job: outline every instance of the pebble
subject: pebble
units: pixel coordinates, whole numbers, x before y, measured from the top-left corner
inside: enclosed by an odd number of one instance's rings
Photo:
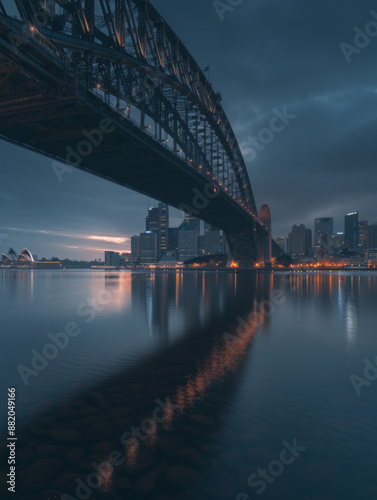
[[[51,430],[45,432],[45,436],[55,442],[64,443],[82,443],[82,435],[78,430],[70,428],[60,428]]]
[[[195,485],[203,485],[204,483],[203,479],[197,472],[192,469],[185,466],[171,466],[167,471],[165,475],[165,480],[168,484],[177,488],[186,488]]]
[[[74,464],[78,463],[82,458],[84,454],[84,450],[81,448],[75,448],[73,449],[68,451],[63,455],[69,463]]]
[[[208,460],[197,450],[193,448],[185,448],[180,450],[177,454],[177,459],[178,459],[187,464],[196,467],[203,467],[207,465],[208,464]]]
[[[37,455],[41,458],[45,458],[49,457],[54,458],[60,458],[65,450],[65,448],[61,446],[57,446],[49,444],[39,444],[36,449]]]
[[[32,465],[27,467],[18,473],[18,488],[22,491],[35,493],[33,492],[43,491],[51,482],[62,469],[63,464],[60,460],[54,459],[43,459],[35,461]]]

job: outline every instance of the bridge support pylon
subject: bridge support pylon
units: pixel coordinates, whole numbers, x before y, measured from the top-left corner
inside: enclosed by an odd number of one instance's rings
[[[253,268],[259,262],[263,261],[265,243],[264,245],[264,238],[256,234],[255,229],[250,229],[243,231],[231,231],[226,234],[230,252],[231,259],[241,267]]]

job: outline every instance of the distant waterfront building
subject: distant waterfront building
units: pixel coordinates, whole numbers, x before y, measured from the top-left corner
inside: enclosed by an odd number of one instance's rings
[[[224,254],[228,254],[230,253],[228,241],[226,236],[224,232],[223,231],[222,238],[222,253]]]
[[[133,257],[132,253],[124,253],[122,254],[121,255],[121,265],[130,264],[136,263],[137,262],[135,258]]]
[[[172,267],[176,267],[178,262],[174,251],[170,251],[168,250],[160,260],[159,263],[160,267],[168,267],[166,268]]]
[[[280,247],[283,252],[286,252],[286,241],[285,237],[278,237],[276,240],[277,245]]]
[[[198,237],[200,234],[200,219],[197,218],[188,214],[186,214],[184,220],[181,225],[179,229],[183,229],[196,231]]]
[[[261,207],[260,214],[260,219],[267,231],[268,235],[264,243],[264,252],[263,259],[265,264],[271,264],[272,256],[272,229],[271,216],[269,206],[265,204]]]
[[[330,245],[331,239],[332,234],[333,236],[333,231],[334,221],[332,217],[325,218],[319,218],[315,219],[315,228],[314,232],[315,232],[314,244],[316,248],[326,248]]]
[[[293,256],[300,257],[308,255],[309,251],[312,247],[311,241],[312,239],[312,231],[306,227],[302,224],[297,224],[292,227],[292,231],[289,236],[288,241],[289,253]]]
[[[167,204],[163,203],[159,203],[159,224],[160,222],[159,231],[159,247],[160,255],[164,255],[168,249],[169,227],[169,208]]]
[[[353,212],[345,215],[345,244],[346,248],[352,250],[357,249],[358,245],[358,212]]]
[[[132,257],[135,262],[139,260],[140,258],[140,237],[139,235],[135,235],[131,237],[131,253]]]
[[[376,249],[377,247],[377,222],[375,223],[373,223],[368,226],[368,248],[371,249]]]
[[[209,255],[222,254],[222,247],[220,229],[214,228],[209,224],[205,223],[204,232],[204,254]],[[197,237],[201,239],[201,236]]]
[[[182,228],[184,229],[179,229],[178,235],[179,261],[184,262],[191,259],[196,258],[198,254],[198,249],[197,244],[198,240],[197,229],[186,229]]]
[[[345,236],[344,232],[338,232],[332,236],[331,239],[331,246],[339,249],[344,247],[345,241]]]
[[[168,231],[168,250],[169,252],[173,251],[175,254],[175,258],[178,259],[178,233],[179,229],[177,228],[169,228]]]
[[[156,263],[158,260],[158,251],[157,247],[158,241],[158,236],[156,232],[152,231],[147,231],[140,234],[140,263]]]
[[[119,267],[121,262],[120,252],[107,251],[105,253],[105,266],[108,267]]]
[[[205,235],[200,235],[197,237],[198,241],[198,256],[206,254],[205,253]]]
[[[37,260],[27,248],[23,249],[19,255],[13,250],[15,249],[10,248],[7,254],[3,254],[1,264],[5,267],[17,268],[18,267],[24,268],[25,267],[36,269],[56,269],[61,268],[61,263],[59,259],[55,258],[49,261],[44,258],[40,261]]]
[[[312,245],[313,239],[313,233],[311,229],[309,228],[305,228],[306,241],[305,254],[306,255],[308,255],[312,249],[313,247],[313,243]]]
[[[368,221],[360,221],[358,224],[358,236],[359,240],[358,242],[362,249],[367,249],[368,247]]]
[[[160,209],[152,207],[154,208],[149,208],[147,217],[146,218],[146,231],[152,231],[158,233],[159,229],[159,210]]]
[[[168,240],[169,218],[169,209],[168,205],[160,202],[157,208],[150,208],[147,215],[146,220],[146,231],[151,231],[156,233],[157,237],[157,247],[158,257],[162,256],[167,251],[168,247]]]
[[[19,255],[12,249],[14,248],[9,248],[8,254],[3,254],[2,257],[2,262],[5,263],[16,263],[14,262],[23,263],[33,263],[35,260],[31,252],[26,248],[23,249]]]
[[[373,249],[371,249],[367,250],[366,254],[366,258],[368,265],[375,266],[377,266],[377,248]]]

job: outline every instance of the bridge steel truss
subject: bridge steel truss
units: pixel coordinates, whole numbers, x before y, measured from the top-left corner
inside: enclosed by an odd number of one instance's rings
[[[221,95],[215,91],[196,62],[174,32],[150,3],[145,0],[16,0],[4,3],[0,0],[0,48],[12,46],[13,56],[3,60],[3,77],[0,81],[0,98],[7,92],[6,106],[2,108],[0,100],[0,120],[3,113],[12,124],[11,112],[16,120],[29,123],[35,118],[35,112],[46,114],[54,99],[53,113],[57,113],[56,106],[60,105],[60,117],[77,112],[77,96],[94,108],[102,106],[109,111],[114,121],[124,121],[137,128],[147,140],[168,152],[212,185],[214,190],[231,201],[249,222],[249,231],[239,225],[232,234],[227,230],[228,239],[233,252],[239,260],[257,259],[257,237],[264,238],[266,233],[259,220],[249,177],[236,137],[221,105]],[[22,55],[22,64],[41,77],[30,84],[22,82],[22,89],[13,84],[7,90],[7,80],[12,81],[12,74],[20,63],[14,59],[17,52]],[[17,143],[22,142],[10,134],[2,134],[4,139]],[[56,128],[51,137],[44,133],[42,141],[53,141],[57,132]],[[69,139],[69,131],[64,130],[64,122],[60,128],[64,138]],[[64,156],[51,152],[51,156],[64,161]],[[53,96],[49,95],[51,86],[55,87]],[[34,142],[32,149],[42,151]],[[17,8],[17,18],[11,17]],[[23,140],[29,147],[32,141]],[[47,147],[42,152],[49,155]],[[9,3],[14,8],[9,12]]]

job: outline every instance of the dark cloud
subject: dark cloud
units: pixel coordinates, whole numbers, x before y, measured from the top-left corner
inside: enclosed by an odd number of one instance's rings
[[[299,0],[245,0],[231,12],[226,12],[222,23],[210,0],[156,0],[152,2],[174,29],[203,68],[210,62],[210,77],[215,88],[222,93],[224,106],[244,151],[250,149],[250,138],[269,125],[274,109],[282,110],[286,106],[289,112],[298,116],[252,161],[246,161],[258,206],[267,203],[271,206],[275,236],[286,235],[293,223],[303,222],[311,227],[316,216],[335,216],[337,230],[342,230],[344,213],[359,209],[361,219],[377,220],[376,194],[377,120],[377,84],[375,74],[375,62],[377,54],[377,37],[348,63],[340,47],[340,42],[353,43],[355,26],[363,28],[373,18],[369,11],[377,8],[375,2],[367,0],[362,2],[326,0],[311,2]],[[59,183],[48,160],[0,142],[1,162],[0,209],[1,218],[0,233],[9,235],[0,242],[2,250],[9,244],[34,246],[35,252],[52,254],[80,256],[88,253],[100,257],[103,248],[113,248],[115,244],[66,236],[62,234],[129,236],[143,230],[147,206],[152,203],[142,196],[79,171],[65,175],[63,183]],[[68,249],[64,246],[83,246],[86,250]],[[173,211],[174,220],[179,221],[179,212]],[[101,249],[90,252],[86,247]],[[10,226],[21,231],[7,230]],[[43,235],[39,230],[50,231]]]

